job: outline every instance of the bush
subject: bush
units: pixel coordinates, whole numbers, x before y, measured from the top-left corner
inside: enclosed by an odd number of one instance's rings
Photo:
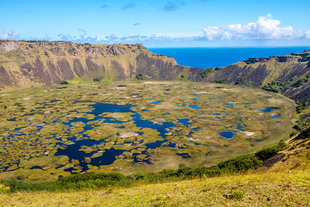
[[[271,147],[266,148],[256,153],[255,154],[256,157],[261,160],[264,161],[274,156],[286,146],[286,145],[283,141],[282,139],[279,144]]]
[[[300,120],[298,120],[293,127],[293,129],[297,131],[298,132],[299,132],[307,128],[308,124],[307,122]]]
[[[25,182],[17,180],[12,180],[4,180],[2,183],[9,188],[9,192],[22,192],[41,191],[43,190],[50,191],[60,190],[59,186],[57,186],[55,182],[40,182],[36,183],[32,182]]]
[[[137,74],[135,78],[137,80],[143,80],[143,75],[141,74]]]
[[[278,93],[282,91],[283,87],[280,81],[276,80],[273,80],[272,82],[264,86],[262,89],[268,91],[276,93]]]
[[[308,103],[301,103],[303,104],[298,104],[297,108],[296,106],[296,111],[298,114],[302,112],[305,108],[308,108],[306,107],[310,104]]]
[[[60,84],[63,85],[68,85],[70,83],[67,81],[61,81]]]
[[[256,168],[262,165],[262,161],[258,159],[257,158],[255,155],[251,154],[249,155],[241,156],[233,159],[222,162],[217,165],[220,170],[226,173],[244,172],[248,170]]]
[[[63,177],[58,178],[57,183],[59,183],[63,185],[65,185],[69,183],[71,184],[73,183],[88,182],[101,180],[102,181],[112,181],[110,182],[119,181],[124,181],[129,179],[129,178],[121,174],[117,173],[100,173],[96,174],[80,174]]]
[[[178,170],[176,174],[178,178],[179,177],[187,177],[193,175],[193,169],[188,167],[184,167],[186,168],[182,168]]]
[[[100,82],[102,80],[98,78],[94,78],[93,81],[94,82]]]
[[[208,69],[204,69],[204,71],[200,73],[201,78],[206,78],[209,74],[209,73],[213,72],[214,68],[206,68]]]
[[[217,167],[219,166],[213,166],[211,167],[204,167],[198,168],[193,171],[193,175],[201,177],[205,175],[208,177],[213,177],[218,176],[223,172]]]
[[[161,171],[160,174],[161,176],[166,177],[171,177],[176,176],[177,172],[176,170],[170,169],[165,169]]]
[[[292,85],[293,87],[297,88],[301,86],[305,83],[309,81],[308,80],[306,77],[304,77],[300,79]]]

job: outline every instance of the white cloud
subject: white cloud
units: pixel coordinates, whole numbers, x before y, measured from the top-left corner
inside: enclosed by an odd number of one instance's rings
[[[305,32],[305,38],[310,39],[310,30],[309,30]]]
[[[12,40],[13,39],[17,39],[19,36],[19,32],[17,31],[9,31],[0,26],[0,39],[6,39],[4,40],[8,39]]]
[[[113,34],[105,36],[83,36],[85,35],[76,36],[66,35],[61,33],[59,34],[58,34],[56,38],[46,38],[49,40],[55,40],[68,41],[86,43],[86,42],[91,43],[101,43],[105,44],[122,43],[136,43],[157,42],[175,42],[180,41],[184,39],[188,39],[190,37],[179,37],[179,38],[166,35],[155,35],[157,34],[149,35],[142,35],[122,36],[118,36]]]
[[[296,34],[292,26],[284,27],[280,27],[281,22],[277,19],[273,19],[271,15],[270,15],[258,17],[258,20],[255,22],[251,22],[247,24],[232,24],[222,27],[217,27],[213,26],[211,27],[203,28],[204,35],[207,40],[267,40],[288,39],[295,38],[300,35]]]
[[[83,43],[113,44],[116,43],[142,43],[146,45],[159,46],[177,45],[196,46],[216,46],[220,45],[229,46],[245,46],[270,45],[274,46],[285,45],[304,45],[310,43],[310,30],[305,31],[299,30],[294,30],[292,26],[283,27],[278,19],[273,19],[271,15],[258,17],[257,22],[252,22],[245,24],[230,24],[222,27],[216,26],[207,27],[203,29],[203,33],[163,33],[151,34],[153,33],[122,36],[112,34],[110,35],[103,34],[97,35],[88,35],[92,32],[79,28],[77,33],[74,35],[61,33],[56,36],[34,37],[19,37],[18,31],[8,31],[0,26],[0,39],[19,39],[32,40],[69,41]]]

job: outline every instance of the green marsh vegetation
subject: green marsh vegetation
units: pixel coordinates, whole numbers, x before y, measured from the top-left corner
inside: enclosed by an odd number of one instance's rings
[[[71,84],[0,92],[0,105],[1,109],[0,118],[0,143],[2,147],[0,151],[0,178],[17,178],[21,180],[36,181],[50,181],[62,176],[68,176],[72,173],[122,173],[124,176],[160,172],[164,169],[194,169],[211,166],[228,159],[248,154],[252,154],[268,146],[278,143],[280,139],[288,138],[295,119],[295,103],[279,94],[268,93],[257,89],[214,84],[186,82],[156,82],[130,81],[128,82],[99,82],[88,84]],[[102,103],[120,105],[131,105],[130,112],[106,112],[96,115],[92,113],[95,109],[91,106],[97,103]],[[76,142],[84,143],[75,151],[89,155],[82,159],[76,159],[63,155],[56,155],[59,151],[73,148]],[[92,165],[93,161],[101,158],[103,154],[114,150],[122,153],[113,156],[112,163]],[[148,121],[149,127],[138,126],[133,115],[139,114],[141,121]],[[165,123],[173,123],[161,134],[155,127],[165,126]],[[231,139],[224,138],[219,133],[229,131],[235,136]],[[259,165],[253,157],[246,157],[247,161],[252,162],[251,166]],[[279,109],[269,112],[259,111],[270,107],[276,107]],[[217,170],[212,168],[207,170],[217,175]],[[154,147],[154,143],[162,144]],[[276,114],[280,117],[271,117]]]
[[[140,184],[159,183],[159,182],[178,181],[186,179],[205,178],[216,177],[226,175],[231,175],[240,173],[244,173],[248,171],[262,166],[263,162],[275,155],[286,146],[282,141],[279,144],[266,148],[254,154],[249,154],[225,161],[213,166],[209,167],[191,168],[187,167],[173,170],[174,169],[166,169],[156,173],[141,173],[127,176],[117,173],[78,174],[59,178],[55,181],[43,182],[26,182],[12,179],[8,179],[0,181],[2,193],[28,192],[39,191],[79,190],[82,189],[97,189],[115,186],[122,187]],[[239,200],[242,196],[237,193],[235,198]]]

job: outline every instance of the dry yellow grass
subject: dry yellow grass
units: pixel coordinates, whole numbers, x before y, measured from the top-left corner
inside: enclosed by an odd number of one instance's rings
[[[19,193],[9,195],[5,194],[0,194],[0,206],[309,206],[310,200],[310,169],[304,170],[281,172],[273,172],[258,174],[239,175],[202,179],[190,180],[178,182],[155,184],[141,185],[125,188],[112,188],[97,190],[85,190],[76,192],[72,191],[68,192],[55,192]]]

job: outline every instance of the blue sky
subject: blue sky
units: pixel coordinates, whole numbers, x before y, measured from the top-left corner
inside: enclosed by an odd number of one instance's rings
[[[53,40],[66,40],[76,42],[103,43],[107,44],[120,43],[142,43],[149,47],[219,47],[242,46],[310,46],[310,14],[309,10],[310,4],[309,0],[197,0],[135,0],[29,0],[0,0],[0,39]]]

